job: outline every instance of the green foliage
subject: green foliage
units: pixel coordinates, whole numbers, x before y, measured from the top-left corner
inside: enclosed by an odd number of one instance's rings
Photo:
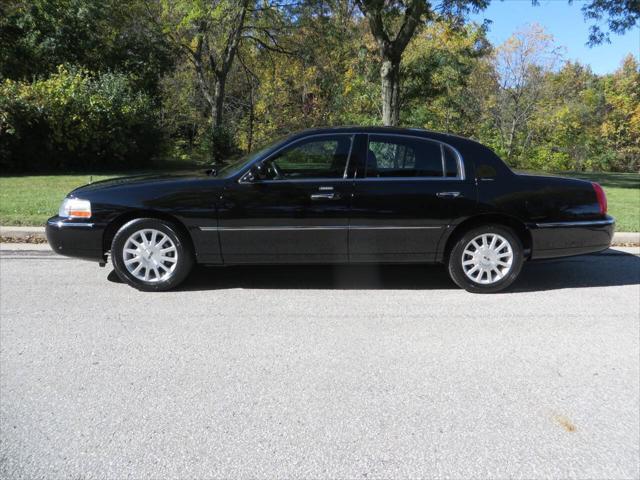
[[[127,74],[133,87],[154,93],[162,75],[172,67],[174,52],[158,27],[146,19],[155,13],[152,4],[143,0],[3,0],[7,3],[0,8],[0,77],[18,80],[29,80],[55,73],[59,65],[77,65],[94,72],[103,71],[116,71]]]
[[[556,42],[539,27],[531,26],[499,46],[488,43],[484,27],[464,21],[470,10],[486,8],[486,0],[445,1],[437,12],[426,2],[365,2],[346,0],[287,2],[245,0],[3,0],[0,8],[0,168],[24,170],[126,166],[136,167],[161,153],[175,159],[219,160],[240,150],[249,151],[277,137],[308,127],[345,124],[378,125],[382,118],[381,37],[372,35],[371,15],[363,18],[361,6],[381,10],[383,29],[389,37],[398,37],[410,5],[425,9],[401,56],[399,92],[400,124],[470,136],[488,145],[514,167],[551,171],[640,171],[640,64],[631,54],[617,72],[598,76],[579,63],[564,62]],[[584,10],[588,18],[606,17],[613,32],[623,31],[637,21],[636,11],[617,2],[589,0]]]
[[[154,105],[149,96],[134,90],[125,75],[108,73],[92,76],[87,71],[60,67],[56,73],[45,80],[39,80],[31,83],[6,80],[0,85],[0,165],[3,169],[31,171],[74,168],[119,167],[147,162],[156,152],[161,132],[157,129]]]
[[[477,114],[472,135],[491,147],[513,167],[549,171],[573,170],[578,171],[618,171],[637,172],[640,167],[640,65],[630,54],[616,73],[602,76],[595,75],[589,68],[577,63],[561,62],[561,53],[552,38],[536,26],[517,34],[495,50],[494,54],[478,61],[465,96],[468,109],[470,104]]]
[[[442,21],[430,25],[419,33],[409,46],[403,60],[403,108],[402,120],[405,125],[455,132],[462,135],[473,135],[479,112],[469,100],[469,82],[479,60],[491,52],[484,27],[472,24],[462,27]]]
[[[607,150],[613,154],[610,163],[612,171],[640,171],[640,64],[632,55],[628,55],[620,68],[614,75],[607,77],[604,81],[604,94],[606,105],[605,119],[601,127],[601,132],[606,144]]]
[[[640,20],[640,2],[632,0],[587,0],[582,6],[582,10],[585,18],[593,21],[590,31],[589,42],[590,45],[595,45],[609,40],[609,32],[602,29],[601,24],[605,21],[610,31],[617,34],[621,34],[633,28]]]
[[[239,153],[239,151],[234,140],[232,132],[223,126],[216,127],[213,127],[210,134],[205,141],[208,145],[208,150],[210,153],[211,159],[216,163],[221,163],[228,158]]]

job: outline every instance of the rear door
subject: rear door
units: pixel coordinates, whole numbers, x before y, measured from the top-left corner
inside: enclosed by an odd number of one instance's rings
[[[463,160],[457,151],[447,144],[425,138],[396,134],[370,134],[367,139],[366,150],[362,156],[365,160],[359,169],[355,184],[350,223],[349,254],[351,262],[368,261],[393,262],[434,261],[440,238],[452,219],[472,214],[476,203],[475,182],[465,178]]]

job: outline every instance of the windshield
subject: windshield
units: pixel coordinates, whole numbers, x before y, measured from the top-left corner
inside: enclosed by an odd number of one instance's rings
[[[248,153],[244,155],[226,160],[222,166],[217,169],[216,176],[224,177],[231,176],[239,171],[247,165],[267,152],[282,142],[287,137],[280,137],[259,150]]]

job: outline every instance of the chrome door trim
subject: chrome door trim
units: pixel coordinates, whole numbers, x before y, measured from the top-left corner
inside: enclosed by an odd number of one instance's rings
[[[343,230],[347,229],[356,230],[419,230],[442,229],[446,225],[430,226],[378,226],[356,225],[347,225],[343,226],[258,226],[236,227],[197,227],[203,232],[212,231],[284,231],[307,230]]]
[[[378,226],[356,225],[350,225],[348,229],[357,230],[420,230],[441,229],[445,227],[441,225],[435,226]]]

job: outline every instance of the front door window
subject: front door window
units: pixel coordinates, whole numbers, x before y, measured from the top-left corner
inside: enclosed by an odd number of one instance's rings
[[[340,179],[344,177],[353,139],[353,135],[327,135],[304,139],[287,148],[270,158],[264,163],[265,179],[272,180]]]

